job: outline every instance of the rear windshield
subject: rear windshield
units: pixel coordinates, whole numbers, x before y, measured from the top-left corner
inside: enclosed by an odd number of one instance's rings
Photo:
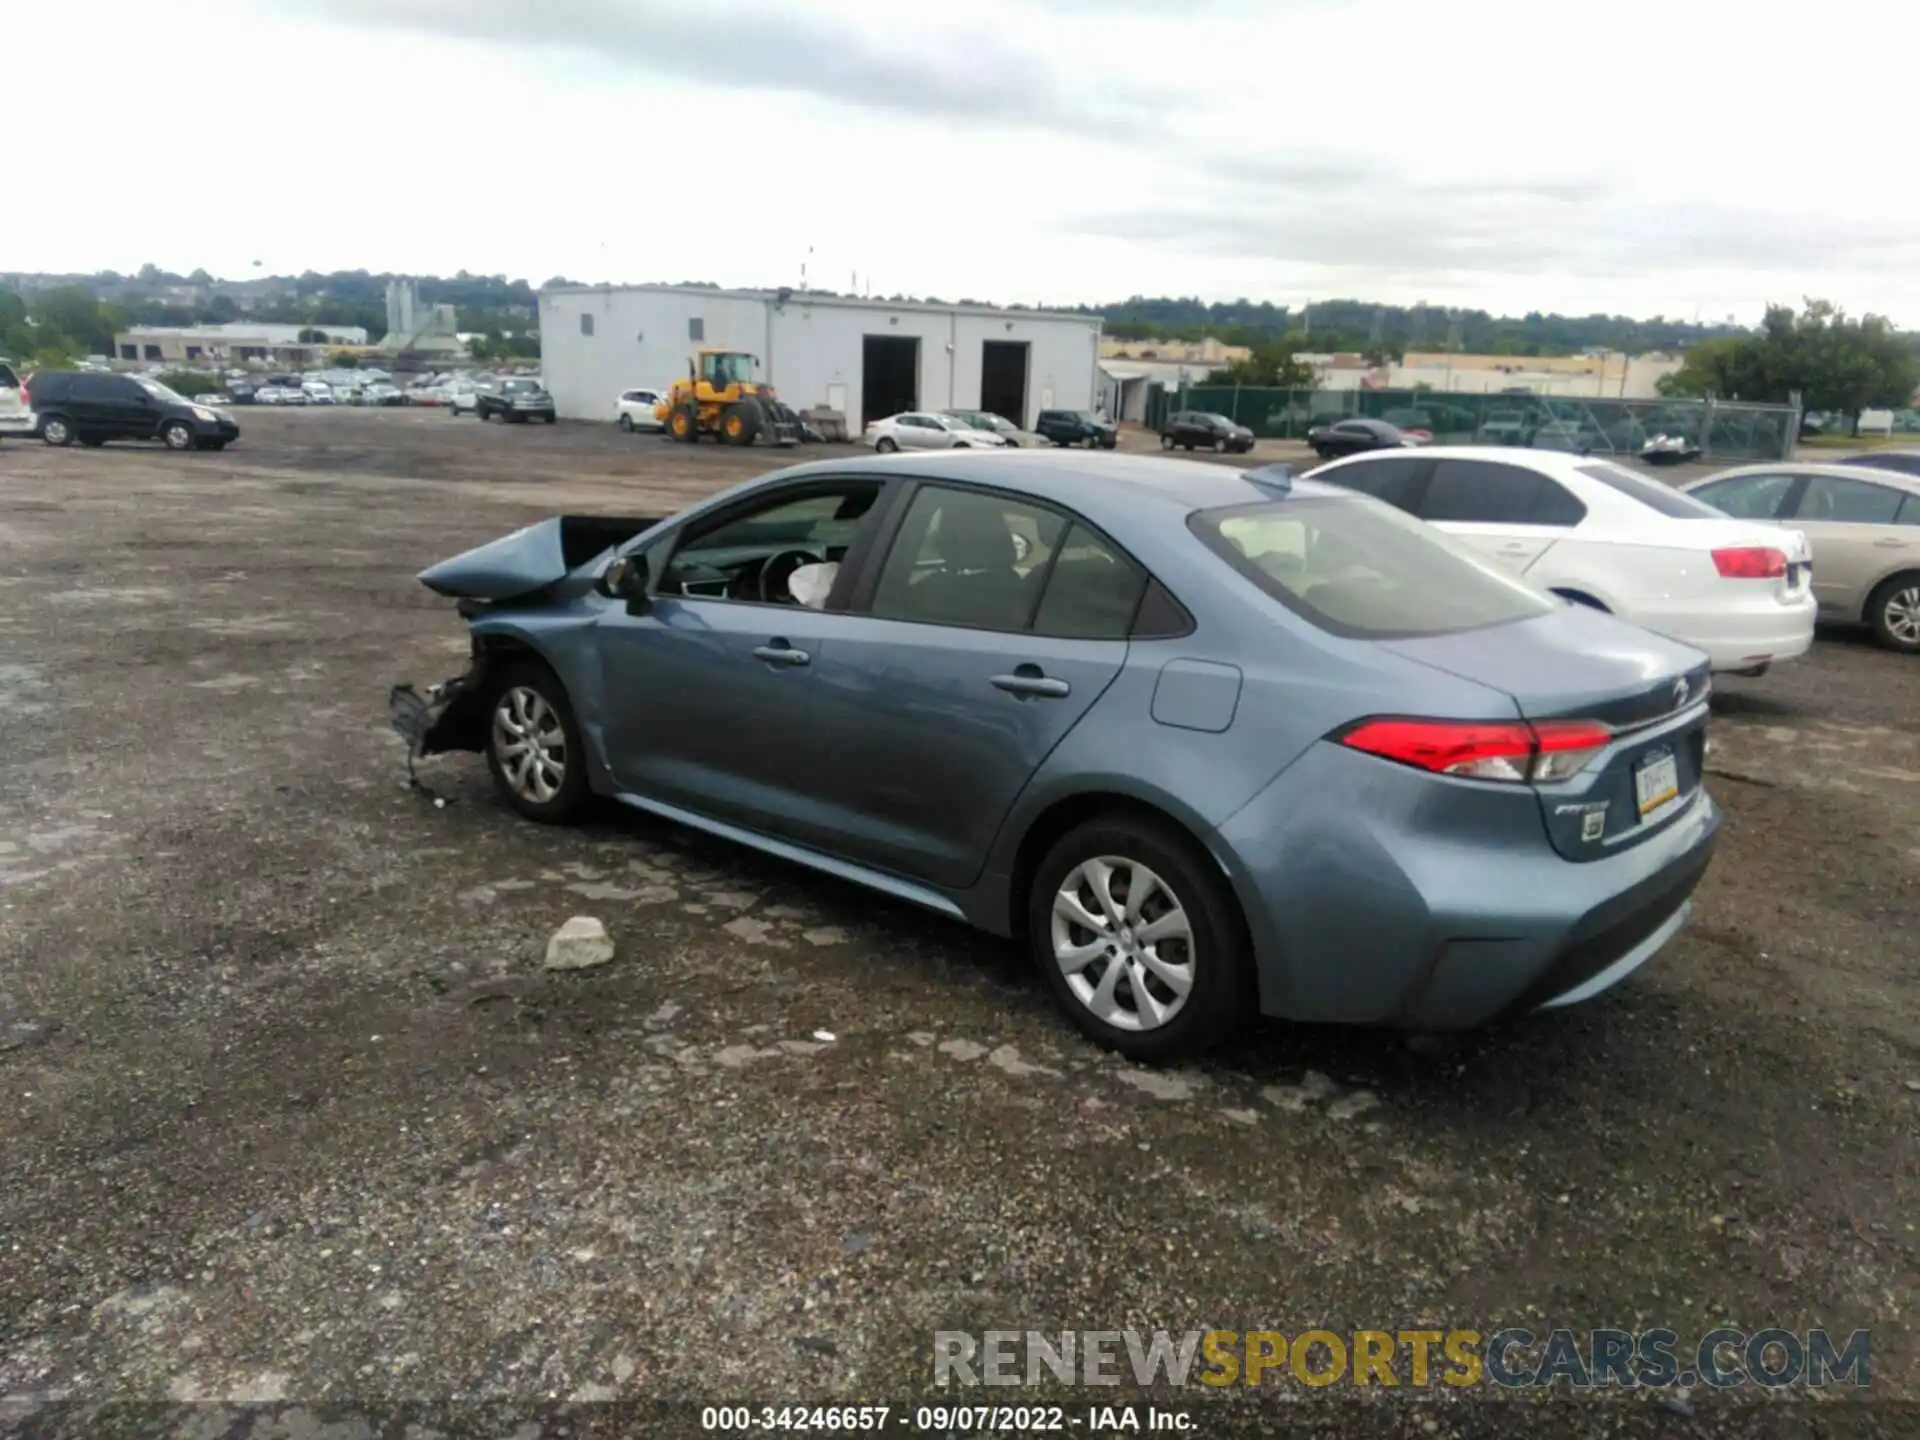
[[[1579,473],[1637,501],[1666,517],[1682,519],[1725,519],[1724,513],[1686,493],[1613,462],[1594,461],[1583,463],[1575,467]]]
[[[1454,543],[1441,532],[1381,502],[1356,494],[1336,497],[1306,497],[1199,512],[1188,523],[1203,542],[1264,591],[1324,630],[1347,637],[1390,638],[1453,633],[1549,614],[1555,606],[1546,596]]]

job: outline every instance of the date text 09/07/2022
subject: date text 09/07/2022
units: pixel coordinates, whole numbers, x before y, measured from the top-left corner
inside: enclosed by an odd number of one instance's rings
[[[923,1434],[996,1433],[1020,1435],[1074,1431],[1188,1433],[1195,1428],[1188,1412],[1149,1405],[1099,1405],[1072,1409],[1059,1405],[944,1405],[708,1406],[701,1411],[701,1428],[711,1432],[757,1432],[842,1433],[904,1431]]]

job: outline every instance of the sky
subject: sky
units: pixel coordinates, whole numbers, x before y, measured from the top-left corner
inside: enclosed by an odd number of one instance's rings
[[[1720,0],[1610,0],[1605,4],[1449,0],[825,0],[179,0],[164,9],[173,43],[155,50],[152,0],[91,0],[79,65],[7,66],[8,113],[61,119],[65,153],[101,152],[63,182],[0,189],[0,270],[205,269],[223,277],[338,269],[592,281],[795,285],[1031,304],[1099,303],[1139,294],[1304,303],[1317,298],[1753,322],[1767,304],[1817,296],[1920,329],[1920,192],[1899,164],[1912,121],[1899,59],[1920,36],[1920,11],[1893,0],[1826,0],[1816,30]],[[74,56],[74,10],[30,4],[5,19],[9,53]]]

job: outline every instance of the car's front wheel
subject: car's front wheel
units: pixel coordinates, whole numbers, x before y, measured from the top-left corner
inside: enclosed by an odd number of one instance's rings
[[[1029,943],[1057,1000],[1077,1026],[1095,1040],[1139,1061],[1160,1060],[1201,1050],[1222,1041],[1249,1010],[1249,945],[1235,899],[1218,869],[1195,845],[1166,826],[1123,814],[1086,822],[1058,841],[1035,873],[1028,909]]]
[[[618,428],[624,432],[631,434],[635,427],[631,415],[623,412],[618,418]]]
[[[1868,605],[1867,617],[1880,644],[1894,650],[1909,653],[1920,653],[1920,573],[1907,573],[1893,577],[1876,590]]]
[[[1162,449],[1170,451],[1174,448],[1175,444],[1174,437],[1170,434],[1163,434],[1161,437]]]
[[[584,756],[577,725],[563,686],[546,665],[530,661],[511,665],[499,680],[489,712],[486,753],[489,769],[501,796],[523,816],[546,825],[564,823],[576,817],[588,798]]]
[[[1223,438],[1216,438],[1213,443],[1213,449],[1216,454],[1224,454],[1228,448],[1227,441]]]
[[[186,451],[195,448],[196,437],[191,426],[183,421],[172,421],[163,426],[160,437],[167,448],[176,451]]]

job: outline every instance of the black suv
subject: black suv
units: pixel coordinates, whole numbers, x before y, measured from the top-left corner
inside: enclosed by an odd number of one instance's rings
[[[1035,424],[1034,432],[1041,438],[1059,446],[1079,444],[1114,450],[1117,440],[1116,429],[1110,422],[1088,412],[1064,410],[1042,410]]]
[[[36,417],[36,432],[49,445],[66,446],[76,442],[95,448],[111,439],[160,440],[172,450],[219,450],[238,438],[241,430],[229,414],[188,400],[151,378],[98,372],[43,371],[30,377],[25,388],[29,405]]]
[[[1248,453],[1254,448],[1255,437],[1252,431],[1222,415],[1208,412],[1175,412],[1168,417],[1160,433],[1163,447],[1168,450],[1178,447],[1191,451],[1198,447],[1211,449],[1217,452]]]
[[[475,415],[483,422],[496,416],[508,422],[520,422],[536,417],[549,424],[555,423],[556,415],[554,400],[540,381],[532,379],[507,379],[485,388],[475,387]]]

